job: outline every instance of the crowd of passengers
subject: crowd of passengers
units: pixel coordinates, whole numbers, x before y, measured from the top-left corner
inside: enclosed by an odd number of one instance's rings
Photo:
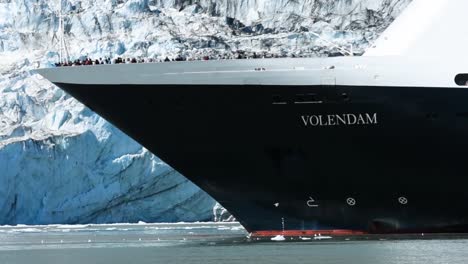
[[[54,64],[58,67],[61,66],[74,66],[89,65],[112,64],[144,63],[165,62],[177,61],[214,60],[239,59],[250,59],[267,58],[302,57],[306,56],[302,56],[290,55],[291,56],[264,53],[260,54],[254,53],[237,53],[234,55],[226,55],[210,56],[206,55],[195,58],[189,57],[185,57],[180,55],[173,58],[165,57],[165,59],[160,59],[146,58],[148,59],[140,58],[125,58],[119,57],[112,59],[108,57],[96,59],[94,59],[87,57],[83,59],[77,59],[73,61],[58,63]]]

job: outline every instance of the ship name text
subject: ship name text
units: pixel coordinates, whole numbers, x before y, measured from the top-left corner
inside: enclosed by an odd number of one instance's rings
[[[302,115],[301,118],[304,126],[308,127],[309,126],[315,127],[320,126],[342,126],[365,125],[378,125],[378,117],[377,113],[370,113],[354,114],[350,113],[348,114],[339,114],[317,115]]]

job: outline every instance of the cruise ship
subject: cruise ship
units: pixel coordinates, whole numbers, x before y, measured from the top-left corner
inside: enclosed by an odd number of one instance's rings
[[[119,128],[181,173],[223,205],[253,236],[360,235],[364,234],[461,233],[468,232],[468,75],[468,58],[464,47],[468,33],[464,24],[464,13],[468,6],[467,0],[415,0],[361,57],[233,60],[103,65],[38,69],[40,74]]]

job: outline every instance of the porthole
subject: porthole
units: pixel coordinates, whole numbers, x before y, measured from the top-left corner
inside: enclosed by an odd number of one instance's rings
[[[468,86],[468,74],[459,74],[457,75],[456,75],[455,79],[455,83],[460,86]]]

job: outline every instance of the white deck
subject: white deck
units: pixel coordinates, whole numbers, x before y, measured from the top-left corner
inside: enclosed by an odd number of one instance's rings
[[[468,63],[456,59],[399,57],[355,57],[268,59],[206,61],[125,64],[63,67],[36,70],[43,76],[54,83],[64,83],[102,85],[116,85],[120,84],[149,85],[167,84],[172,85],[186,85],[190,84],[207,85],[311,85],[328,84],[362,86],[402,86],[425,87],[453,87],[464,88],[455,84],[454,79],[458,73],[468,73]],[[259,71],[255,68],[264,68],[264,71]]]

